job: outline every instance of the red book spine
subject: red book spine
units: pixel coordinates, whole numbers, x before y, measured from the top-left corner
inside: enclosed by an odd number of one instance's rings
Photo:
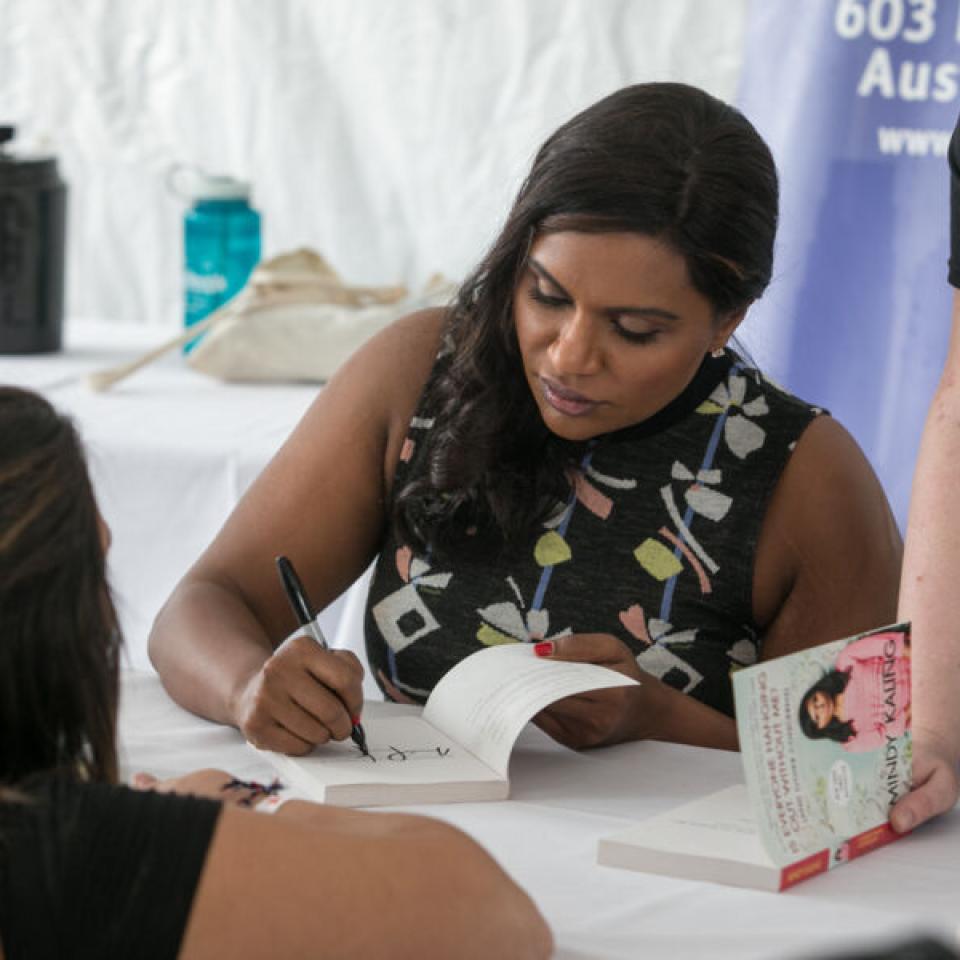
[[[853,859],[880,847],[884,846],[900,838],[901,835],[894,832],[890,824],[885,822],[851,838],[848,842],[849,859]]]
[[[830,852],[827,848],[810,856],[786,866],[781,870],[780,891],[785,890],[811,877],[827,871],[830,866]]]
[[[890,824],[885,822],[852,837],[844,843],[841,849],[842,855],[836,858],[835,866],[854,859],[899,839],[901,835],[894,832]],[[813,855],[788,865],[782,869],[779,890],[783,891],[811,877],[827,871],[831,866],[831,855],[829,849],[825,849]]]

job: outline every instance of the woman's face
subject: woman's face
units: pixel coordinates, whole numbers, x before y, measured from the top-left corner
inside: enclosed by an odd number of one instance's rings
[[[834,701],[829,695],[821,691],[817,691],[807,700],[807,712],[814,725],[819,729],[825,728],[830,722],[834,715]]]
[[[692,379],[707,352],[725,345],[744,313],[717,318],[711,304],[692,286],[683,257],[655,238],[633,233],[592,234],[564,231],[537,236],[513,299],[514,320],[527,381],[547,427],[558,436],[572,440],[584,440],[644,421],[678,396]]]

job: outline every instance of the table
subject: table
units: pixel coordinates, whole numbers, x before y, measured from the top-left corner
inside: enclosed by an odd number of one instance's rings
[[[960,809],[917,832],[914,836],[779,895],[614,870],[595,865],[597,838],[741,779],[739,758],[727,753],[655,743],[632,744],[578,754],[559,747],[532,727],[521,736],[512,762],[512,799],[501,803],[436,805],[412,808],[458,825],[487,847],[537,901],[554,930],[561,958],[792,958],[813,957],[924,929],[956,941],[960,871]],[[88,391],[81,379],[93,370],[129,359],[164,338],[167,332],[72,321],[63,354],[38,357],[0,357],[0,381],[37,388],[75,419],[86,441],[97,497],[115,536],[109,568],[129,648],[120,719],[122,771],[125,776],[142,768],[164,777],[216,765],[244,777],[267,777],[269,772],[232,729],[209,724],[173,705],[148,667],[144,643],[151,620],[178,578],[213,536],[237,500],[295,424],[317,392],[316,385],[244,386],[222,384],[190,371],[175,353],[103,395]],[[322,618],[328,634],[356,650],[362,588],[355,588],[343,603],[326,610]],[[399,710],[396,705],[368,703],[366,710]]]
[[[405,809],[446,819],[479,840],[535,899],[554,931],[559,957],[568,960],[659,960],[765,960],[827,956],[924,931],[957,943],[960,896],[960,808],[900,841],[779,895],[618,870],[596,865],[597,838],[742,779],[737,754],[654,742],[636,743],[579,753],[562,748],[531,726],[522,733],[511,762],[511,800],[499,802],[417,806]],[[120,719],[121,771],[125,777],[140,769],[166,777],[201,767],[219,767],[245,778],[270,778],[272,772],[245,744],[237,731],[201,720],[170,702],[154,673],[128,671],[123,678]],[[364,712],[409,710],[394,704],[368,703]]]
[[[153,618],[181,576],[212,539],[235,504],[295,425],[320,388],[315,384],[243,385],[221,383],[189,369],[176,350],[104,393],[93,393],[83,379],[93,371],[125,362],[164,341],[177,331],[73,319],[66,324],[63,353],[31,356],[0,356],[0,382],[37,389],[75,421],[86,443],[90,470],[100,508],[114,535],[108,568],[132,667],[149,668],[145,644]],[[335,637],[343,602],[332,604],[320,617],[327,636]]]

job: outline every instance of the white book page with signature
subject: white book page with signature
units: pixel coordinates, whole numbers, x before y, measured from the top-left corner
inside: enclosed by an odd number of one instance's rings
[[[530,644],[517,643],[491,647],[471,655],[452,668],[436,686],[428,699],[423,716],[431,725],[444,732],[504,778],[507,774],[510,754],[517,736],[529,720],[544,707],[564,697],[592,690],[638,684],[635,680],[610,669],[592,664],[573,663],[537,658]]]
[[[270,752],[269,760],[278,769],[304,786],[303,777],[320,786],[379,783],[402,784],[420,784],[493,779],[493,773],[460,745],[419,717],[365,715],[363,721],[370,756],[366,756],[349,740],[318,745],[310,754],[302,757],[288,757]]]

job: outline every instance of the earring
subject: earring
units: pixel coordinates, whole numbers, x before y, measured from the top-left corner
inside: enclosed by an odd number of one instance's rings
[[[711,356],[716,359],[722,358],[725,354],[725,348],[722,346],[711,351]]]

